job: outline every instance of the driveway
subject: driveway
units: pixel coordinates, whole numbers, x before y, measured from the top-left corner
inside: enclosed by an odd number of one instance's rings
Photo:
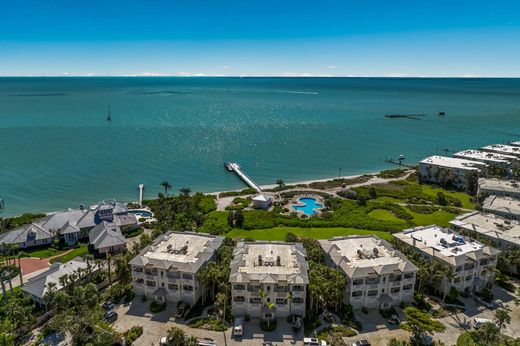
[[[143,345],[159,345],[160,338],[167,335],[168,330],[175,325],[183,330],[188,334],[200,338],[210,338],[216,341],[218,345],[256,345],[261,346],[264,342],[264,332],[261,331],[258,320],[253,319],[245,324],[243,339],[235,340],[231,337],[231,328],[224,332],[217,332],[191,328],[184,324],[175,322],[173,317],[175,310],[176,304],[169,303],[164,311],[154,314],[149,312],[150,299],[145,302],[141,302],[141,296],[137,296],[131,303],[119,305],[114,309],[119,315],[118,319],[113,325],[118,331],[123,332],[129,329],[133,326],[139,325],[143,327],[143,334],[136,342],[136,344]],[[277,331],[265,333],[265,339],[271,341],[273,345],[303,345],[303,331],[294,336],[290,327],[285,320],[279,318]]]

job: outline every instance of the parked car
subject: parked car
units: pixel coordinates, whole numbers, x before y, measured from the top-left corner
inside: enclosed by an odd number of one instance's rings
[[[481,327],[483,324],[490,323],[496,325],[496,323],[489,319],[485,318],[474,318],[472,322],[472,324],[473,328],[477,329]]]
[[[109,311],[105,314],[104,319],[110,323],[112,323],[116,321],[118,317],[118,314],[114,311]]]
[[[489,302],[480,297],[476,296],[475,297],[474,296],[475,300],[476,301],[487,308],[492,308],[496,305],[492,302]]]
[[[176,310],[175,314],[175,318],[178,319],[182,319],[187,313],[189,311],[190,305],[185,303],[180,303]]]
[[[201,338],[197,339],[197,344],[200,346],[217,346],[217,344],[213,339],[209,338]],[[165,336],[160,339],[160,346],[177,346],[173,344],[167,336]]]
[[[232,332],[234,337],[242,337],[243,335],[243,333],[244,323],[242,318],[236,318],[234,322],[234,324]]]
[[[297,331],[297,330],[301,329],[302,325],[302,318],[299,316],[293,316],[293,317],[290,324],[293,329]]]
[[[352,346],[369,346],[371,345],[369,341],[365,339],[361,340],[360,340],[353,343]]]
[[[327,345],[326,341],[317,339],[318,338],[304,338],[304,346],[327,346]]]
[[[115,304],[109,301],[107,301],[103,303],[102,306],[105,310],[112,310],[115,306]]]
[[[400,320],[398,316],[396,315],[391,315],[390,319],[389,317],[387,321],[390,324],[400,324]]]

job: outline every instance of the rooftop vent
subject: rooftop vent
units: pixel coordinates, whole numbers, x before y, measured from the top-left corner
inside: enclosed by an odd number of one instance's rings
[[[357,250],[358,258],[362,259],[360,258],[363,258],[363,252],[359,249]]]
[[[259,266],[262,266],[263,264],[262,256],[260,255],[259,254],[258,259]]]

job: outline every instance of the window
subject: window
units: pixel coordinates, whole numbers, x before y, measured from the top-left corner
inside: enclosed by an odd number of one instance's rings
[[[299,304],[304,303],[304,299],[301,297],[295,297],[292,299],[292,303],[297,304]]]
[[[276,284],[274,288],[274,291],[277,292],[287,292],[289,291],[289,287],[286,285],[278,285]]]
[[[180,274],[177,272],[167,272],[167,277],[171,279],[176,279],[180,278]]]
[[[141,273],[143,272],[143,268],[141,267],[134,266],[134,269],[132,269],[136,272]]]
[[[253,297],[249,299],[249,302],[252,304],[260,304],[261,302],[261,298],[259,297]]]
[[[358,285],[362,285],[364,282],[364,280],[362,279],[354,279],[352,282],[354,286]]]
[[[456,272],[460,272],[462,270],[462,266],[457,266],[455,270]]]
[[[176,284],[168,284],[168,289],[171,290],[178,290],[178,285]]]
[[[243,290],[245,289],[245,285],[243,284],[235,284],[233,287],[234,290]]]
[[[379,283],[379,279],[377,278],[367,278],[366,281],[367,284],[377,284]]]
[[[376,296],[378,294],[378,290],[370,290],[367,292],[367,296]]]
[[[156,282],[154,281],[147,280],[146,283],[146,285],[150,287],[154,287],[156,286]]]
[[[305,288],[301,285],[293,285],[292,287],[293,291],[303,291],[304,289]]]
[[[409,290],[413,288],[413,285],[412,284],[408,284],[403,286],[403,290]]]
[[[405,279],[410,279],[414,277],[414,273],[405,273],[404,276]]]
[[[245,297],[243,296],[235,296],[233,299],[234,302],[245,302]]]
[[[182,275],[183,280],[184,279],[192,280],[193,279],[193,275],[192,274],[184,273]]]
[[[144,283],[144,279],[140,278],[135,278],[134,281],[135,282],[139,284],[143,284]]]
[[[352,293],[352,297],[361,297],[363,295],[363,291],[355,291]]]
[[[186,291],[193,291],[193,286],[189,285],[183,285],[183,290]]]
[[[248,290],[251,292],[258,292],[261,288],[261,286],[259,285],[251,285],[250,283]]]
[[[400,287],[393,287],[390,292],[392,293],[396,293],[400,292]]]
[[[276,298],[276,301],[275,301],[277,305],[286,305],[287,303],[287,299],[283,298]]]

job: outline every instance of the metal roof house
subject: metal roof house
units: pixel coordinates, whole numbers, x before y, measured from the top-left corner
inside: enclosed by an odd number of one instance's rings
[[[102,255],[117,253],[124,251],[126,248],[126,239],[123,235],[120,228],[115,223],[103,221],[90,230],[89,237],[89,242],[91,247],[97,254]]]

